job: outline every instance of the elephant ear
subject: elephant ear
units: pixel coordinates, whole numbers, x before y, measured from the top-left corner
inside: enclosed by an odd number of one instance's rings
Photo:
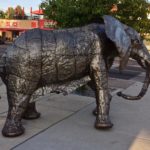
[[[131,48],[131,40],[128,34],[126,33],[124,24],[123,24],[119,21],[113,17],[112,16],[104,15],[103,17],[105,25],[105,31],[108,38],[114,42],[116,46],[119,53],[119,55],[121,58],[120,65],[120,69],[123,69],[126,65],[128,61],[131,49],[130,46]]]
[[[140,43],[141,42],[141,38],[139,33],[137,31],[130,27],[126,25],[124,25],[124,28],[126,32],[129,36],[131,40],[135,41],[135,40],[139,42]]]

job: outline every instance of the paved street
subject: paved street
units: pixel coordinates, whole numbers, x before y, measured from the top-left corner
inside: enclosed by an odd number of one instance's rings
[[[137,65],[135,61],[131,60],[129,61],[128,66],[121,74],[118,70],[118,60],[116,60],[112,68],[109,73],[109,87],[113,96],[111,106],[110,117],[115,126],[110,130],[106,130],[104,131],[95,129],[94,126],[95,117],[91,114],[95,106],[95,100],[94,95],[90,88],[86,87],[71,94],[64,96],[60,94],[56,95],[57,94],[46,95],[36,100],[38,109],[42,114],[40,119],[29,121],[23,119],[23,124],[26,129],[25,134],[19,137],[15,138],[5,138],[0,135],[0,150],[42,150],[40,149],[47,150],[105,150],[149,150],[150,144],[150,103],[149,99],[150,95],[150,88],[149,90],[144,98],[140,101],[133,102],[124,100],[116,95],[116,91],[123,91],[128,94],[136,95],[140,89],[145,75],[144,71]],[[4,124],[6,117],[7,108],[6,91],[5,87],[2,83],[0,86],[0,94],[2,98],[0,100],[0,131]],[[5,46],[0,45],[0,49],[5,49]]]

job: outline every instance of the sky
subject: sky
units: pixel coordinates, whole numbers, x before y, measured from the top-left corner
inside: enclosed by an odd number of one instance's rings
[[[22,6],[23,7],[24,7],[26,13],[30,13],[30,7],[32,7],[32,10],[35,10],[39,8],[39,4],[43,1],[41,0],[0,0],[0,10],[5,10],[3,11],[7,10],[7,8],[11,6],[12,7],[14,8],[15,7],[18,5]]]

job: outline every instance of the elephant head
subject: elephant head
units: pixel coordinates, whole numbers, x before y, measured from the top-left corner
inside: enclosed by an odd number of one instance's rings
[[[140,92],[137,96],[132,96],[123,94],[122,92],[118,92],[117,95],[129,100],[138,100],[142,98],[145,94],[148,88],[150,81],[150,55],[141,38],[138,32],[136,31],[132,28],[120,22],[116,19],[110,16],[105,15],[103,18],[104,19],[105,27],[105,31],[108,38],[113,41],[116,46],[120,57],[121,57],[120,68],[121,69],[123,69],[126,65],[130,57],[134,59],[138,62],[140,66],[146,70],[146,75],[143,86]]]

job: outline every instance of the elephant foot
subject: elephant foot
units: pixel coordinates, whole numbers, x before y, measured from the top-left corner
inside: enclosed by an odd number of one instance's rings
[[[30,102],[25,112],[24,113],[22,118],[28,120],[38,119],[39,118],[41,114],[38,112],[37,112],[35,104],[35,102],[32,102],[31,104]]]
[[[19,136],[23,134],[25,130],[21,123],[21,121],[16,121],[7,119],[2,131],[2,135],[6,137],[15,137]]]
[[[102,118],[97,117],[96,119],[95,126],[96,129],[108,129],[113,127],[113,125],[109,119],[107,118],[109,117],[102,117],[104,118],[100,117]]]
[[[22,118],[26,120],[32,120],[40,118],[41,114],[38,112],[32,112],[28,113],[25,113]]]

